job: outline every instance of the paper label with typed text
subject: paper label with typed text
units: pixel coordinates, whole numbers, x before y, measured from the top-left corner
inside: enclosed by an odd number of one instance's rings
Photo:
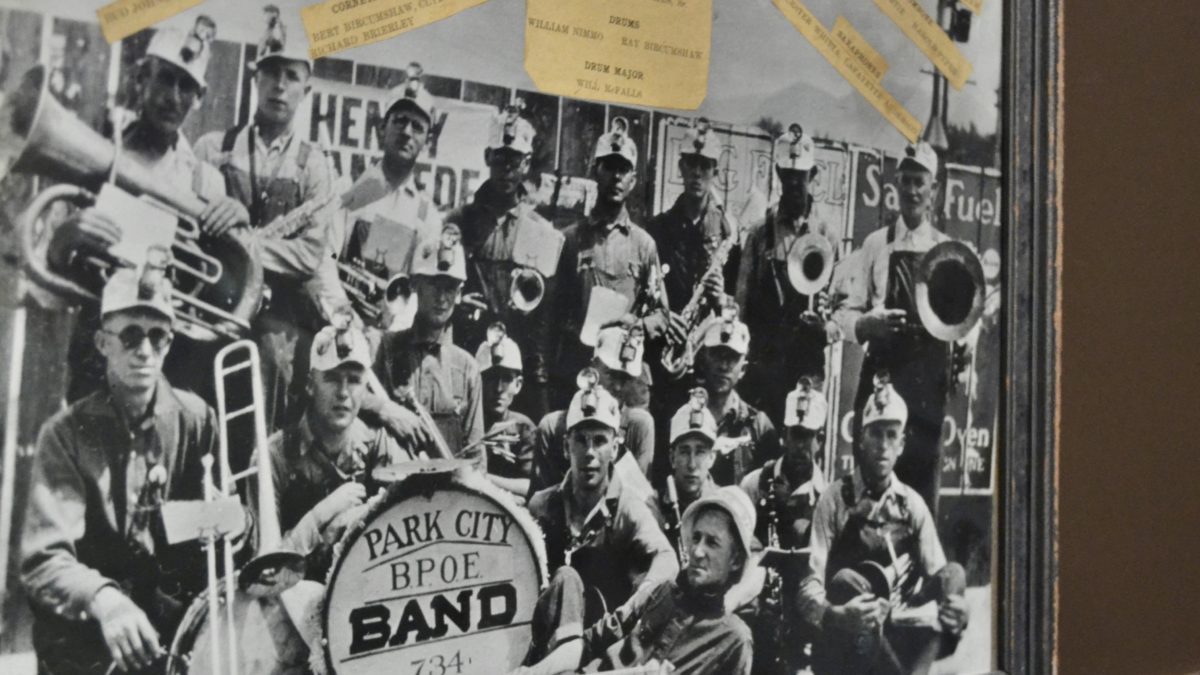
[[[300,12],[310,44],[310,57],[316,58],[390,38],[448,17],[481,4],[487,0],[327,0],[302,8]]]
[[[118,0],[96,10],[102,33],[109,44],[114,43],[200,4],[204,0]]]
[[[904,32],[946,78],[956,90],[964,86],[972,71],[972,65],[961,52],[947,34],[922,7],[917,0],[874,0],[875,4]]]

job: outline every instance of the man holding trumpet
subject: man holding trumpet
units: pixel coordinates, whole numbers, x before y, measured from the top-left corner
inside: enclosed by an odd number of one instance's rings
[[[39,435],[23,535],[21,577],[34,609],[34,643],[42,672],[103,674],[111,663],[127,673],[157,667],[191,596],[205,587],[204,559],[190,547],[168,549],[156,516],[164,500],[201,500],[204,474],[203,455],[216,452],[219,431],[215,414],[199,397],[175,389],[162,377],[162,366],[174,336],[170,285],[162,269],[148,266],[140,272],[122,268],[106,283],[101,302],[101,327],[92,337],[106,367],[105,387],[80,400],[46,422]]]

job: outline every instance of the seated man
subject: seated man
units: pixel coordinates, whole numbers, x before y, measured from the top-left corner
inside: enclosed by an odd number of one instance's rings
[[[828,405],[823,394],[812,386],[809,378],[803,378],[786,398],[784,412],[784,455],[747,475],[740,486],[757,507],[758,524],[757,537],[771,547],[794,551],[808,547],[814,509],[826,486],[824,475],[813,459],[823,446]],[[793,673],[808,666],[815,630],[796,621],[787,599],[794,598],[807,571],[807,556],[791,552],[768,561],[773,573],[767,592],[760,598],[754,620],[750,621],[757,644],[755,673]]]
[[[678,564],[673,551],[649,507],[629,491],[614,490],[610,475],[618,444],[619,406],[616,400],[596,382],[595,372],[580,376],[581,389],[572,399],[566,418],[570,467],[560,484],[533,494],[528,507],[545,535],[548,565],[551,572],[566,566],[573,567],[588,591],[584,617],[594,619],[628,601],[637,588],[655,585],[674,576],[678,570]]]
[[[908,414],[906,404],[885,377],[875,377],[875,388],[863,411],[863,436],[856,452],[857,469],[830,487],[818,501],[813,522],[809,573],[800,586],[799,601],[801,616],[822,634],[814,649],[814,673],[927,673],[935,659],[954,645],[969,620],[965,600],[965,573],[961,565],[947,562],[930,511],[918,493],[895,477],[893,468],[904,447],[904,430]],[[908,611],[936,600],[937,615],[922,622],[914,621],[918,614]],[[872,584],[872,579],[884,580],[879,571],[889,569],[900,576],[893,584]],[[911,614],[902,622],[894,620],[901,609]]]
[[[706,406],[708,397],[703,389],[695,389],[690,401],[678,410],[671,420],[670,431],[670,461],[672,472],[665,481],[666,485],[659,495],[659,511],[664,521],[664,530],[676,551],[680,553],[679,527],[681,523],[681,515],[696,500],[710,495],[718,489],[709,473],[714,458],[713,445],[716,440],[716,423]]]
[[[275,433],[269,441],[280,526],[284,534],[284,547],[307,555],[307,578],[323,582],[331,562],[331,546],[339,539],[346,526],[365,515],[366,485],[375,468],[416,459],[382,429],[371,429],[357,417],[366,391],[366,375],[370,360],[369,347],[363,334],[356,328],[341,330],[331,326],[323,328],[315,337],[310,349],[310,370],[306,385],[308,401],[300,421]]]
[[[632,454],[643,474],[647,476],[654,457],[655,434],[654,421],[649,412],[635,403],[642,386],[640,378],[647,370],[642,362],[644,350],[640,329],[628,329],[621,327],[609,327],[600,331],[591,366],[599,375],[599,384],[620,403],[619,435],[624,450]],[[535,491],[560,483],[568,468],[566,410],[548,413],[538,424],[533,454],[534,472],[531,489]]]
[[[488,475],[493,483],[521,498],[528,496],[532,469],[535,424],[525,415],[511,409],[514,398],[520,393],[524,382],[522,355],[517,343],[507,335],[504,324],[497,323],[489,327],[485,341],[481,343],[476,353],[476,360],[480,369],[483,386],[483,412],[486,431],[484,437],[493,439],[486,442]]]
[[[589,673],[650,664],[670,664],[677,675],[748,675],[754,652],[750,632],[742,620],[727,609],[726,594],[750,569],[755,513],[747,497],[735,487],[724,487],[693,503],[685,512],[681,524],[689,558],[685,570],[675,578],[644,586],[626,605],[590,624],[582,611],[584,584],[575,570],[566,567],[555,574],[549,588],[540,595],[534,616],[533,639],[528,666],[519,670],[524,674],[557,673],[582,668]]]
[[[34,612],[33,639],[41,672],[102,674],[114,666],[123,671],[157,670],[192,594],[206,585],[205,561],[193,546],[168,547],[157,517],[163,500],[203,499],[203,455],[216,453],[219,433],[215,414],[198,396],[172,388],[161,373],[174,334],[171,289],[161,269],[149,268],[141,275],[128,268],[117,271],[105,286],[100,307],[100,329],[94,334],[95,347],[106,363],[105,387],[84,397],[46,422],[39,435],[23,532],[21,578]]]

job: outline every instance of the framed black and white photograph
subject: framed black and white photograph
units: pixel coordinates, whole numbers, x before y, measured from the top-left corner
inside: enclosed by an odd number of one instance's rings
[[[1059,4],[1018,0],[484,0],[326,0],[319,2],[0,0],[0,332],[3,462],[0,466],[0,671],[15,673],[676,673],[1041,673],[1053,670]]]

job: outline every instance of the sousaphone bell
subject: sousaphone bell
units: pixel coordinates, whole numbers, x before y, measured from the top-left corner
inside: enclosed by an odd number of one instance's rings
[[[919,316],[926,330],[937,339],[950,342],[962,339],[977,325],[984,311],[986,287],[981,263],[977,255],[964,243],[957,241],[945,241],[935,246],[924,255],[917,271],[916,292],[916,304]]]

